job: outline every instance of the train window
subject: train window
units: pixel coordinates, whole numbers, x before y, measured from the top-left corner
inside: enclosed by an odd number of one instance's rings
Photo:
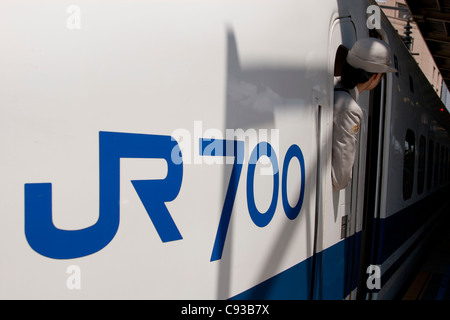
[[[445,183],[447,172],[447,151],[445,146],[443,146],[442,149],[443,157],[442,155],[442,160],[443,160],[441,165],[442,169],[442,173],[441,181],[442,179],[441,183]]]
[[[404,200],[411,198],[412,193],[413,189],[414,175],[415,150],[415,135],[412,130],[408,129],[406,134],[405,143],[404,161],[403,180],[403,196]]]
[[[396,55],[394,55],[394,65],[396,70],[398,70],[395,74],[397,78],[398,76],[399,78],[399,69],[400,71],[399,66],[398,59]]]
[[[434,167],[434,186],[436,186],[438,185],[439,173],[439,156],[440,144],[438,143],[436,143]]]
[[[450,182],[450,151],[447,146],[447,182]]]
[[[443,177],[443,183],[445,184],[447,179],[448,167],[447,165],[448,161],[448,149],[446,146],[444,149],[444,161],[443,166],[444,170]]]
[[[428,154],[427,173],[427,190],[430,190],[432,186],[433,170],[433,162],[434,148],[434,144],[432,140],[429,140]]]
[[[446,168],[447,156],[446,148],[447,147],[443,146],[442,151],[443,155],[442,160],[442,165],[441,163],[442,169],[442,183],[446,182],[445,181],[446,172],[447,172]]]
[[[448,179],[448,175],[449,167],[448,165],[449,157],[448,147],[445,147],[445,156],[444,169],[444,173],[443,182],[446,183]]]
[[[426,138],[422,135],[420,136],[419,145],[419,150],[418,171],[418,177],[417,192],[418,194],[422,194],[424,189],[425,175],[425,171],[426,151]]]
[[[409,80],[410,90],[413,94],[414,92],[414,86],[413,79],[410,75],[409,77]]]
[[[446,181],[449,182],[450,178],[450,156],[449,149],[447,146],[447,172]]]
[[[446,160],[445,157],[445,148],[442,144],[441,148],[440,163],[439,162],[440,169],[439,184],[441,184],[443,183],[444,171],[444,164]]]

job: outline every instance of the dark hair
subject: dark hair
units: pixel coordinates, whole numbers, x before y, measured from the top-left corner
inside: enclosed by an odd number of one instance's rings
[[[345,62],[342,70],[341,77],[341,82],[342,86],[346,89],[352,89],[358,84],[367,82],[375,73],[371,73],[364,70],[352,67],[346,60]]]

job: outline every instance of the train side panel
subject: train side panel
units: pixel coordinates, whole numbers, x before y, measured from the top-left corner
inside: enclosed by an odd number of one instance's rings
[[[75,7],[56,1],[3,1],[0,5],[0,23],[4,36],[0,52],[1,158],[0,291],[0,298],[71,298],[222,299],[246,292],[246,297],[267,298],[310,298],[316,207],[317,114],[313,107],[313,87],[320,92],[327,88],[327,36],[335,2],[264,1],[78,1]],[[287,270],[290,276],[276,285],[264,286],[265,281]],[[309,25],[315,25],[314,38],[310,34]],[[257,290],[247,291],[261,283]]]

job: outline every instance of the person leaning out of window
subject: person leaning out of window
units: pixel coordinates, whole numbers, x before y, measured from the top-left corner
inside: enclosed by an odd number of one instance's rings
[[[367,38],[358,40],[347,54],[341,73],[341,78],[335,87],[334,98],[333,134],[332,153],[332,182],[335,189],[340,190],[347,187],[352,177],[352,170],[355,158],[357,137],[361,124],[362,116],[362,111],[358,103],[359,96],[362,92],[374,89],[380,83],[383,73],[398,71],[390,66],[391,54],[388,44],[381,40],[374,38]]]

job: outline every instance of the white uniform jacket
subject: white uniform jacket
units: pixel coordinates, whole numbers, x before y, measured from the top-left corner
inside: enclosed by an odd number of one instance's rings
[[[361,120],[363,116],[362,111],[357,102],[359,95],[357,88],[348,91],[340,88],[336,88],[334,94],[334,109],[333,132],[332,155],[332,181],[334,188],[338,190],[343,189],[348,185],[352,177],[352,170],[355,158],[357,137],[361,124]]]

